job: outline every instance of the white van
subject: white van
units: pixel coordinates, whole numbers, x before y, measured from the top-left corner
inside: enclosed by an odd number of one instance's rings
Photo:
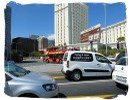
[[[63,58],[63,66],[62,71],[68,79],[69,78],[70,78],[74,80],[74,81],[78,81],[79,80],[83,77],[88,76],[111,76],[112,71],[114,67],[114,64],[104,56],[101,54],[95,52],[81,51],[66,51]]]

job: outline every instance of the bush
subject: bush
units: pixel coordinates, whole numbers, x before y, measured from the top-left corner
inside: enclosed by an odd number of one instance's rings
[[[41,57],[42,55],[40,52],[36,51],[35,51],[30,54],[34,57]]]

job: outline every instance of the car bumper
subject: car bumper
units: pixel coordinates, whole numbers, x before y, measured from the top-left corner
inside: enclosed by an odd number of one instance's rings
[[[64,71],[62,68],[61,72],[66,76],[71,76],[72,72],[73,71],[66,70],[68,71]]]
[[[57,96],[59,92],[58,89],[58,87],[56,90],[47,92],[47,91],[43,93],[40,95],[39,94],[39,98],[51,98]]]
[[[114,80],[114,81],[123,85],[128,86],[127,80],[127,76],[125,74],[127,73],[122,73],[118,74],[120,73],[116,71],[113,71],[112,76],[112,80]]]

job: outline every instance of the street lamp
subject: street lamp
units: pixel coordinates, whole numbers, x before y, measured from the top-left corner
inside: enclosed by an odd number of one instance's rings
[[[105,24],[105,28],[106,38],[106,55],[107,57],[108,50],[107,46],[108,48],[107,44],[108,46],[107,41],[107,25],[106,12],[106,3],[104,3],[104,11],[105,19],[104,17],[105,21],[104,19]]]
[[[91,39],[90,44],[91,51],[93,51],[93,41]]]

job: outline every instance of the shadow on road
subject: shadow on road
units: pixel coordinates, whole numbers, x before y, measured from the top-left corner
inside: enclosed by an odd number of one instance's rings
[[[67,96],[62,93],[58,93],[58,95],[52,98],[67,98]]]
[[[38,61],[21,61],[23,62],[19,62],[22,63],[36,63]]]
[[[79,81],[87,81],[96,80],[105,79],[103,80],[107,79],[105,80],[110,79],[112,78],[110,76],[106,77],[100,77],[96,76],[98,77],[81,77],[83,78]],[[67,77],[65,78],[69,81],[73,81],[73,80]]]
[[[85,80],[93,80],[106,79],[111,79],[110,75],[109,77],[84,77],[82,78],[83,82]]]

